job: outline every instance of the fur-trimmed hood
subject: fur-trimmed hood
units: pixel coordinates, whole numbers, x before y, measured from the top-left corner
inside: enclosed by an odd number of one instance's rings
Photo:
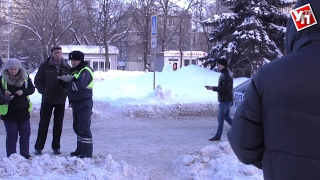
[[[26,73],[27,73],[24,67],[20,67],[20,68],[17,75],[14,76],[9,73],[8,69],[5,68],[1,70],[1,74],[4,79],[5,80],[6,80],[8,84],[13,86],[20,87],[22,86],[25,81],[26,77]]]

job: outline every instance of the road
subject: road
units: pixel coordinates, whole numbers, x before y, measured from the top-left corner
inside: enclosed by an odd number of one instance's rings
[[[216,117],[208,116],[183,116],[159,118],[129,118],[121,115],[121,110],[111,108],[103,102],[98,102],[92,117],[92,129],[94,144],[94,156],[111,154],[114,160],[118,162],[123,161],[140,169],[144,169],[151,179],[174,179],[177,177],[172,169],[172,161],[176,160],[179,156],[194,152],[201,149],[207,145],[211,145],[219,142],[211,142],[207,140],[212,137],[216,131],[217,125]],[[66,111],[62,136],[61,143],[61,147],[62,155],[69,155],[71,151],[75,151],[76,140],[76,136],[73,131],[72,126],[72,116],[71,109],[67,108]],[[34,151],[33,147],[36,139],[39,119],[39,110],[34,110],[32,114],[31,123],[30,152],[32,156]],[[0,157],[5,157],[5,130],[2,122],[0,125],[0,144],[2,144],[0,151]],[[51,149],[52,133],[52,122],[51,122],[46,144],[43,152],[54,156]],[[222,141],[226,140],[226,133],[230,126],[225,123],[224,133],[222,137]]]

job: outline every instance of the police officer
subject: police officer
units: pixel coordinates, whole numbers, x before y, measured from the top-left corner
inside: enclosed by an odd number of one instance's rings
[[[77,136],[77,147],[75,151],[71,152],[71,156],[80,156],[80,158],[91,158],[93,150],[93,143],[91,129],[90,130],[91,122],[91,117],[92,113],[93,101],[92,97],[93,95],[93,71],[87,64],[84,60],[84,54],[80,51],[73,51],[69,54],[69,58],[71,61],[72,68],[71,68],[69,76],[73,77],[71,81],[68,86],[68,95],[69,101],[71,105],[73,113],[73,129]]]

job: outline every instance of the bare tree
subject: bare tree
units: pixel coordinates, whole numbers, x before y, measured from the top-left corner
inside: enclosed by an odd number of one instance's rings
[[[124,23],[126,18],[127,7],[122,0],[96,0],[95,3],[94,10],[96,13],[93,19],[95,23],[91,30],[95,40],[95,44],[99,45],[104,47],[105,53],[106,54],[105,61],[107,64],[107,68],[110,68],[109,59],[109,46],[118,42],[122,39],[125,38],[129,31],[131,25]]]
[[[156,14],[157,10],[157,9],[153,0],[133,0],[131,1],[130,12],[130,17],[126,20],[132,21],[132,28],[130,32],[130,37],[133,37],[132,38],[126,40],[126,46],[127,46],[133,49],[133,51],[137,52],[142,53],[142,59],[144,67],[143,66],[144,70],[148,69],[148,56],[150,48],[151,28],[151,16]],[[131,36],[135,36],[135,39],[134,37]]]
[[[171,30],[171,36],[177,36],[177,37],[173,39],[179,39],[176,41],[172,41],[178,49],[180,53],[180,68],[182,67],[183,63],[183,51],[190,50],[192,51],[193,42],[193,38],[192,33],[193,35],[192,24],[192,15],[193,14],[189,13],[193,6],[194,6],[199,2],[192,0],[186,2],[186,6],[182,8],[177,7],[175,11],[175,14],[177,22],[174,27],[176,27],[175,28]]]
[[[200,26],[200,22],[213,16],[212,13],[217,8],[216,1],[196,0],[185,1],[184,7],[182,7],[178,0],[133,0],[129,1],[115,0],[37,0],[12,0],[13,7],[10,21],[8,21],[9,17],[8,11],[1,6],[2,13],[6,18],[0,19],[0,28],[5,30],[5,34],[0,34],[4,40],[8,29],[6,25],[11,24],[11,32],[7,32],[12,35],[11,47],[15,54],[21,56],[32,56],[36,57],[40,60],[46,59],[49,53],[50,46],[56,44],[73,44],[98,45],[104,48],[106,54],[105,61],[109,69],[109,45],[126,46],[128,51],[135,52],[146,68],[148,63],[148,56],[150,53],[151,24],[151,16],[157,14],[158,18],[158,50],[162,51],[169,50],[179,50],[183,55],[182,51],[187,50],[208,50],[210,45],[202,45],[207,42],[206,33],[209,31]]]
[[[207,27],[201,24],[201,22],[208,19],[208,17],[213,17],[214,14],[211,14],[212,10],[213,8],[214,10],[214,6],[211,2],[211,4],[208,4],[207,0],[199,0],[198,4],[192,9],[193,13],[193,24],[196,26],[195,29],[198,34],[202,35],[199,39],[203,40],[204,43],[205,41],[206,46],[201,46],[202,44],[203,43],[199,43],[200,47],[201,47],[202,47],[204,51],[209,51],[209,50],[211,46],[208,40],[210,36],[209,36]]]
[[[160,48],[162,52],[166,50],[166,48],[168,41],[169,38],[168,37],[172,36],[172,32],[170,35],[168,32],[168,21],[170,14],[174,12],[174,8],[178,8],[179,7],[170,0],[156,0],[157,3],[159,11],[159,17],[161,17],[157,19],[159,19],[158,25],[159,33],[159,39],[161,43],[160,44]]]
[[[199,47],[195,47],[195,48],[200,50],[201,49],[204,51],[208,52],[210,49],[212,45],[208,40],[210,37],[209,32],[216,27],[213,27],[205,26],[202,22],[209,19],[212,19],[215,15],[231,11],[225,7],[220,5],[222,3],[218,0],[213,1],[205,0],[198,0],[196,4],[191,8],[193,19],[192,17],[193,23],[193,30],[195,34],[195,40],[199,40],[198,41],[193,43]]]
[[[92,34],[96,24],[95,17],[96,10],[94,8],[95,3],[94,0],[79,0],[75,1],[72,1],[71,6],[60,12],[61,20],[64,24],[69,25],[70,21],[72,23],[64,34],[63,38],[60,39],[60,43],[67,44],[71,44],[82,45],[80,44],[88,45],[95,44],[95,39],[93,35]]]
[[[61,21],[61,12],[67,8],[71,9],[70,8],[70,4],[72,3],[72,0],[13,0],[13,5],[11,17],[12,21],[8,22],[15,26],[14,30],[18,30],[21,28],[27,30],[26,34],[31,35],[25,38],[32,38],[32,36],[37,40],[41,54],[43,60],[47,58],[49,53],[48,52],[49,47],[53,44],[58,44],[60,40],[63,35],[72,25],[73,22],[71,18],[67,21]],[[69,17],[65,14],[63,18]],[[67,15],[72,15],[71,13]],[[22,32],[25,30],[21,30]]]

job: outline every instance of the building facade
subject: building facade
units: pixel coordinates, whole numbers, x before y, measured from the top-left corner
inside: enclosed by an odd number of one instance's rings
[[[197,59],[200,57],[206,56],[207,54],[206,52],[200,51],[183,51],[181,57],[181,52],[179,51],[163,51],[165,52],[157,53],[154,61],[154,59],[149,60],[152,62],[152,67],[155,61],[155,71],[161,72],[166,65],[170,65],[173,71],[174,71],[181,68],[179,67],[187,66],[191,64],[196,65],[201,65],[201,62]]]
[[[114,46],[109,46],[108,50],[109,52],[109,60],[110,61],[106,62],[106,59],[104,47],[98,46],[77,45],[60,45],[62,49],[63,58],[68,60],[68,54],[73,51],[77,50],[83,52],[85,56],[84,58],[93,69],[95,71],[100,71],[117,70],[121,64],[118,60],[119,52],[118,48]]]

